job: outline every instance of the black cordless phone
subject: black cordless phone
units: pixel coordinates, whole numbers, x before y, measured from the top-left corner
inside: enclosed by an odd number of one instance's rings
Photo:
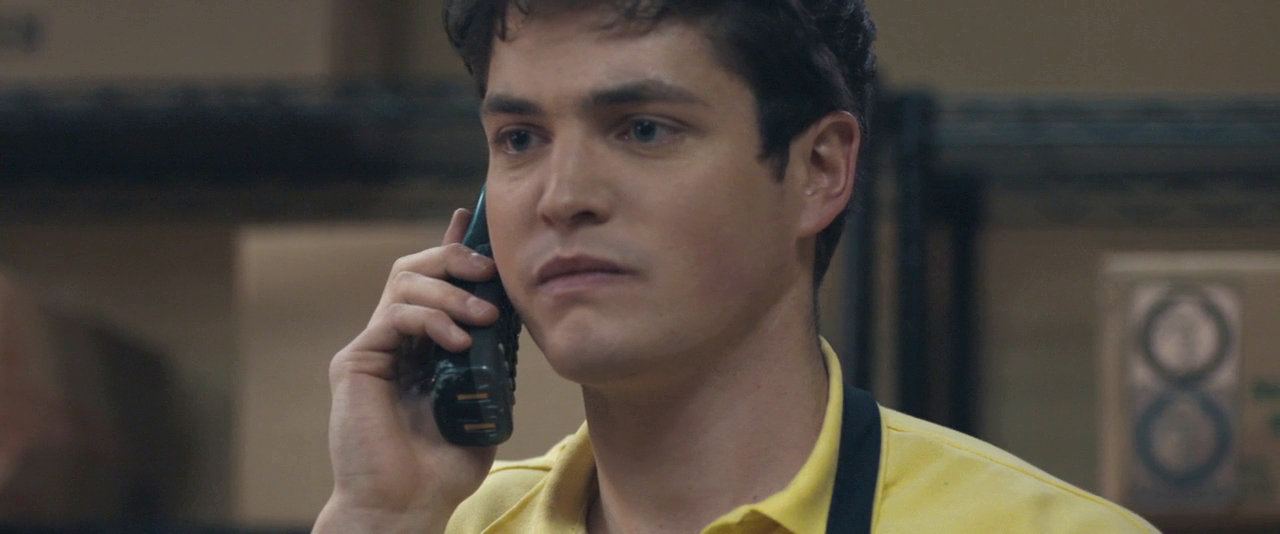
[[[517,341],[521,323],[504,290],[500,279],[496,277],[488,281],[476,283],[449,278],[449,282],[495,305],[500,312],[497,322],[485,327],[462,326],[472,338],[472,346],[464,352],[458,353],[447,351],[425,337],[407,338],[403,343],[398,363],[398,381],[403,392],[420,395],[429,392],[432,401],[435,421],[443,436],[451,443],[467,446],[493,446],[506,441],[513,431],[512,414],[514,400]],[[493,258],[489,239],[485,208],[485,196],[483,188],[462,244],[483,255]]]

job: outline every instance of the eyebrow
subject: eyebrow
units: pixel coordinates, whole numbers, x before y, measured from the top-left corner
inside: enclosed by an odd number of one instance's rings
[[[585,112],[600,108],[621,105],[651,102],[689,103],[704,106],[710,106],[707,102],[689,90],[674,84],[658,79],[647,79],[625,83],[591,92],[581,105]]]
[[[653,102],[665,102],[693,104],[706,107],[711,106],[708,102],[689,90],[674,84],[658,79],[645,79],[625,83],[592,91],[583,99],[579,106],[582,111],[589,113],[598,109],[623,105]],[[528,99],[500,93],[496,93],[486,96],[481,106],[481,116],[501,114],[531,116],[546,114],[545,110],[536,103]]]
[[[496,115],[519,115],[528,116],[545,114],[542,108],[530,100],[513,96],[501,94],[492,94],[485,97],[481,106],[481,116]]]

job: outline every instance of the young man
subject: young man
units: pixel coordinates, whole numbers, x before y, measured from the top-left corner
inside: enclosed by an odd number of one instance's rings
[[[457,244],[470,214],[457,212],[442,245],[398,260],[368,328],[332,359],[331,449],[336,487],[315,528],[328,532],[553,532],[689,532],[1150,531],[1144,521],[979,441],[879,407],[866,394],[843,386],[838,360],[816,333],[814,290],[826,267],[853,187],[871,76],[871,25],[859,1],[501,1],[461,0],[445,4],[450,34],[481,89],[482,119],[490,148],[487,197],[494,262]],[[457,325],[494,322],[497,310],[441,280],[448,276],[480,282],[498,273],[531,334],[557,373],[581,385],[588,424],[539,459],[493,466],[494,451],[445,444],[421,403],[403,400],[395,386],[395,353],[405,336],[426,336],[449,350],[463,350],[471,341]]]

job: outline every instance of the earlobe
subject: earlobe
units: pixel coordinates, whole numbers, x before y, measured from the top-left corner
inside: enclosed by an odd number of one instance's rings
[[[805,146],[800,147],[804,156],[801,227],[805,234],[815,234],[821,231],[845,209],[854,187],[857,157],[861,143],[861,130],[855,117],[847,112],[840,111],[831,113],[816,122],[807,133]]]

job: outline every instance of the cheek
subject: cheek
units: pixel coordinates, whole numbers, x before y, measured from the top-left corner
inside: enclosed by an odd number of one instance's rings
[[[766,224],[759,224],[743,214],[730,212],[717,217],[675,225],[671,244],[683,250],[671,250],[666,254],[669,259],[681,258],[675,276],[681,278],[687,291],[707,296],[710,301],[733,301],[769,277],[780,258],[773,244],[774,236],[765,233],[770,230]]]
[[[518,306],[522,296],[519,293],[520,284],[518,277],[523,271],[520,260],[526,253],[522,246],[529,241],[522,232],[529,225],[520,224],[520,214],[513,209],[510,194],[500,188],[490,186],[486,194],[488,222],[495,263],[510,297]]]
[[[496,266],[500,275],[508,275],[517,271],[518,265],[514,260],[519,257],[520,253],[516,246],[520,241],[503,222],[490,215],[489,220],[490,241]]]
[[[683,274],[697,279],[696,291],[732,292],[744,290],[744,284],[766,278],[783,261],[787,260],[786,218],[778,197],[781,192],[769,171],[753,166],[726,165],[715,169],[704,169],[702,174],[710,177],[699,181],[697,190],[686,190],[677,209],[665,209],[662,224],[667,234],[666,239],[672,249],[664,253],[665,257],[678,261]],[[669,205],[674,197],[669,195],[661,200]]]

